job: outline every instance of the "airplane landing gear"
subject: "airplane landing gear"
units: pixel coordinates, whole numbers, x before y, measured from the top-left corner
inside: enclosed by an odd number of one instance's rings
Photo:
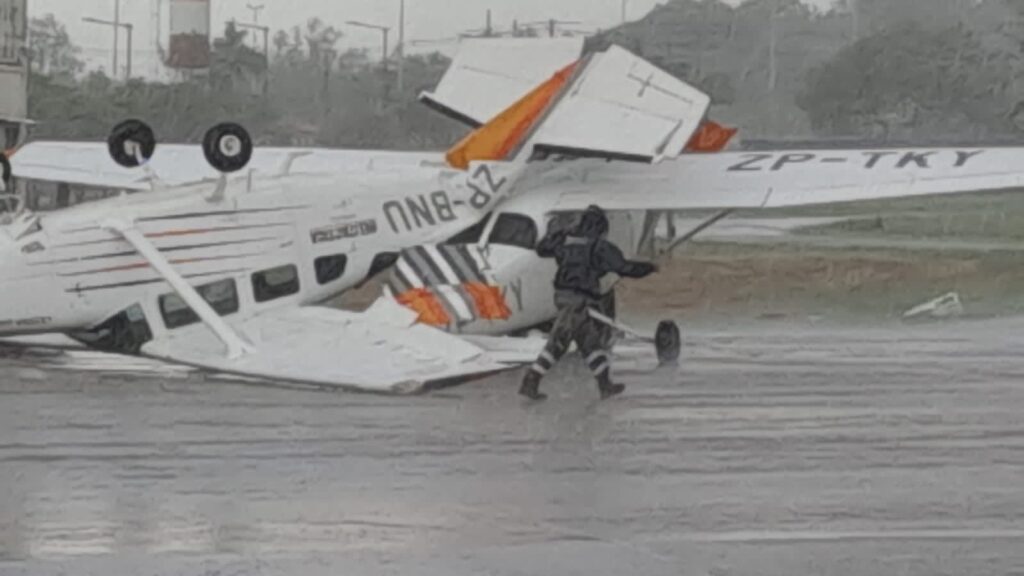
[[[131,119],[122,122],[115,126],[107,140],[109,153],[112,159],[122,167],[131,168],[137,167],[152,157],[156,147],[156,138],[152,129],[146,124],[140,120]]]
[[[203,149],[204,155],[209,164],[220,172],[227,173],[235,172],[244,168],[250,160],[253,152],[253,146],[251,138],[247,131],[240,125],[232,123],[223,123],[215,126],[207,132],[203,140]]]

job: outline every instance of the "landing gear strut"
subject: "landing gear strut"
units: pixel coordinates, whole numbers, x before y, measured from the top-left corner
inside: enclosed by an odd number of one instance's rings
[[[614,329],[632,336],[642,341],[654,344],[660,366],[673,365],[677,364],[681,353],[681,335],[677,324],[669,320],[665,320],[659,323],[655,336],[651,337],[640,333],[630,327],[620,323],[613,319],[591,308],[587,311],[592,318]]]

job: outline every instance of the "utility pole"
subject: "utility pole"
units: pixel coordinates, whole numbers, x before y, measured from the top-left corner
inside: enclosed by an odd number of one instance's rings
[[[88,17],[83,18],[84,23],[85,22],[103,25],[112,27],[116,38],[119,36],[119,29],[124,28],[127,33],[127,57],[126,74],[125,79],[131,78],[132,72],[133,31],[134,27],[132,23],[123,23],[116,19],[112,21]],[[118,58],[118,54],[116,51],[113,56],[114,68],[112,71],[112,77],[116,78],[118,74],[117,68]]]
[[[253,16],[253,24],[259,24],[259,15],[261,11],[265,8],[265,5],[260,4],[260,5],[247,4],[247,8],[252,12]]]
[[[400,0],[399,19],[399,34],[397,54],[398,61],[397,66],[397,89],[399,94],[404,93],[404,60],[405,28],[405,0]]]
[[[122,25],[126,28],[127,35],[126,74],[125,80],[128,80],[132,78],[133,42],[133,25],[129,23]]]
[[[492,12],[489,8],[486,12],[486,18],[485,37],[489,38],[494,36],[492,21]]]
[[[779,8],[779,0],[775,0],[771,7],[770,22],[769,64],[769,73],[768,86],[769,92],[774,93],[777,82],[777,59],[776,55],[777,41],[777,23]]]
[[[270,27],[256,24],[251,24],[241,23],[233,20],[229,22],[239,28],[255,30],[261,32],[263,36],[263,52],[265,59],[265,64],[263,88],[262,92],[265,96],[268,92],[269,86],[269,37]]]
[[[247,9],[252,12],[252,22],[255,26],[259,24],[259,16],[262,11],[266,6],[262,4],[256,5],[249,3],[246,4]],[[258,42],[254,37],[254,44]],[[269,59],[268,62],[269,65]]]
[[[627,8],[628,0],[622,0],[621,5],[621,23],[626,23],[627,19]]]
[[[118,71],[119,35],[120,15],[120,0],[114,0],[114,16],[113,29],[114,33],[113,44],[113,60],[112,73],[113,77],[117,77]]]
[[[382,65],[386,71],[387,69],[388,55],[388,38],[390,30],[389,27],[366,23],[358,21],[347,21],[346,23],[351,26],[366,28],[376,30],[382,33],[383,48],[382,61]],[[400,32],[404,32],[401,29]]]

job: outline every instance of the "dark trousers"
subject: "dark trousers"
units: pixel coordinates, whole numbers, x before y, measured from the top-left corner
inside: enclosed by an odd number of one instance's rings
[[[568,291],[556,291],[555,302],[558,311],[558,315],[546,346],[530,370],[532,378],[542,378],[568,350],[572,342],[575,342],[582,356],[597,380],[603,385],[609,381],[610,359],[607,351],[611,333],[605,325],[591,318],[587,310],[592,308],[603,313],[607,309],[607,302],[580,293]],[[610,301],[614,304],[614,295]]]

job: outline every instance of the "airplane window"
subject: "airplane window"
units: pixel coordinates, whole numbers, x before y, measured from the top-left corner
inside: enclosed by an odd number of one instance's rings
[[[528,249],[533,249],[537,242],[538,233],[536,224],[532,218],[519,214],[504,213],[499,215],[489,239],[492,244],[515,246]]]
[[[88,331],[69,334],[72,338],[87,345],[103,350],[131,354],[138,354],[142,346],[152,340],[153,336],[143,310],[136,304],[113,316],[98,326]]]
[[[220,281],[196,287],[196,290],[200,295],[219,315],[224,316],[237,312],[239,308],[239,303],[235,281],[231,279]],[[172,329],[182,327],[199,322],[199,318],[176,292],[160,296],[159,301],[160,310],[167,328]]]
[[[320,285],[326,284],[342,277],[345,271],[347,263],[347,256],[343,254],[338,255],[326,256],[315,259],[314,264],[317,280]]]
[[[259,303],[265,302],[298,293],[300,289],[297,267],[293,265],[284,266],[254,273],[252,278],[255,300]]]
[[[479,242],[484,231],[492,216],[489,212],[486,217],[476,224],[466,229],[449,239],[445,244],[475,244]]]
[[[398,259],[399,255],[393,252],[386,252],[375,255],[366,279],[369,279],[386,269],[392,266]]]

